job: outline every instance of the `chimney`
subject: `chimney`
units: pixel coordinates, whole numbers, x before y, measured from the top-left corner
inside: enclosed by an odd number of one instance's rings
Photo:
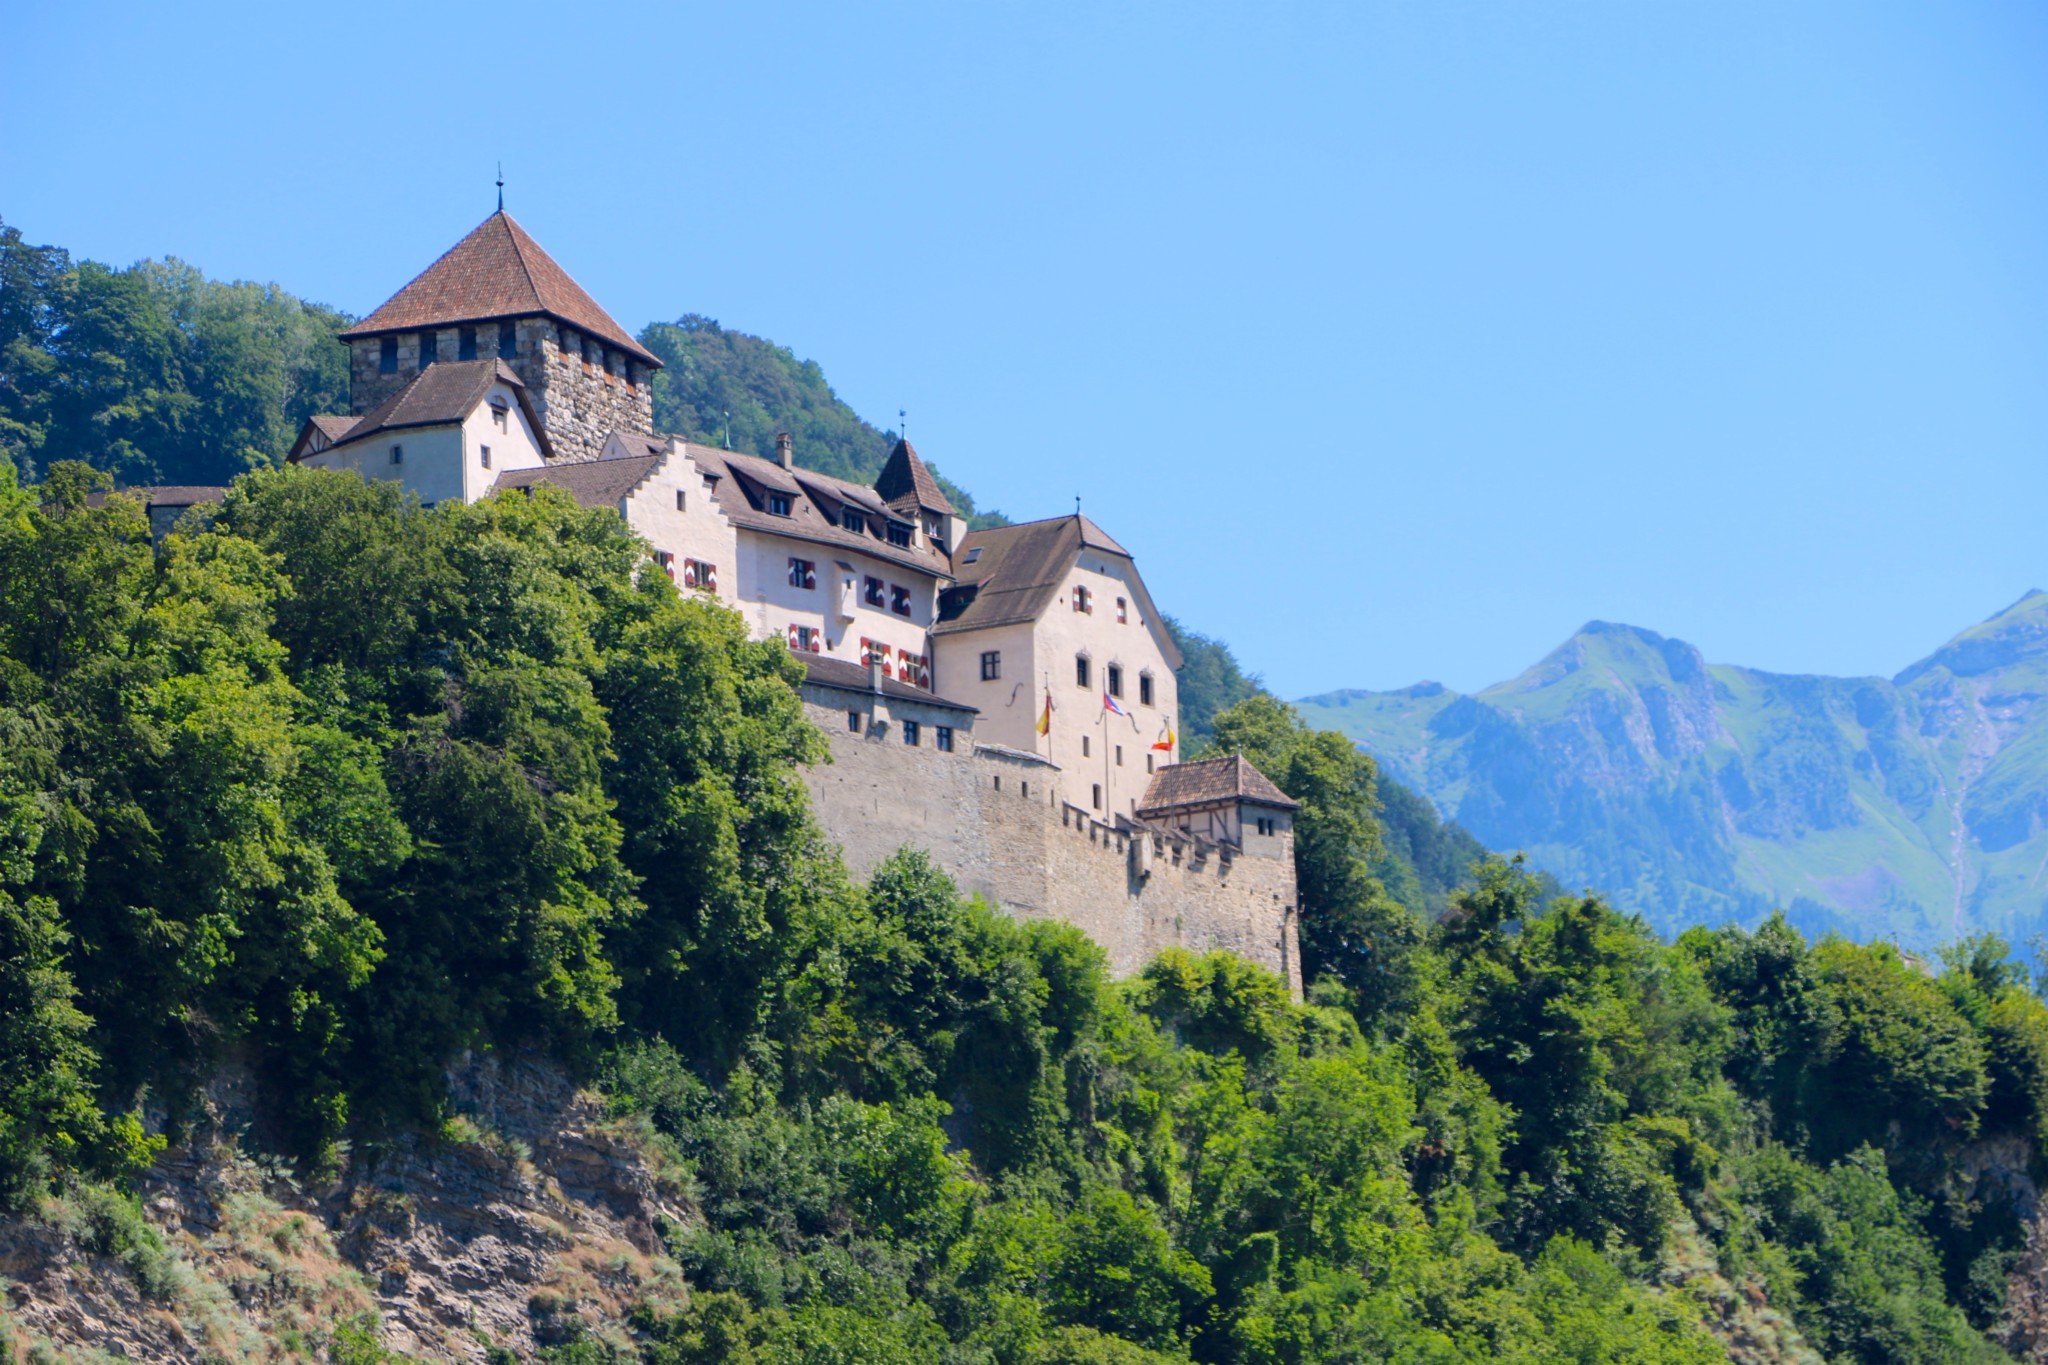
[[[776,438],[777,459],[782,468],[786,470],[793,468],[793,439],[788,431],[779,432]]]

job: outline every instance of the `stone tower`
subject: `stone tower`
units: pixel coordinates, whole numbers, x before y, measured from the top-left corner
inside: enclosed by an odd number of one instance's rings
[[[525,384],[558,461],[598,459],[608,434],[652,432],[651,379],[661,361],[638,344],[501,208],[368,317],[340,334],[350,348],[351,413],[362,416],[438,360],[505,359]]]

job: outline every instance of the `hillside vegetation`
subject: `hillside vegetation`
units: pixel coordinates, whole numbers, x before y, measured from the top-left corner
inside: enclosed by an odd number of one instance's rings
[[[1991,1359],[2048,1109],[2048,1013],[1994,942],[1967,944],[1937,977],[1885,947],[1806,941],[1786,925],[1688,934],[1670,946],[1593,896],[1551,897],[1519,866],[1492,860],[1433,927],[1383,894],[1371,760],[1260,695],[1214,717],[1215,744],[1244,750],[1300,799],[1306,1004],[1240,959],[1169,953],[1121,984],[1078,930],[991,914],[910,853],[854,885],[811,824],[796,766],[817,756],[785,649],[747,639],[737,616],[646,574],[620,521],[554,494],[424,510],[350,476],[274,470],[245,475],[214,521],[153,548],[135,503],[88,504],[88,472],[59,465],[38,489],[0,492],[0,1139],[8,1203],[32,1219],[101,1200],[180,1141],[204,1080],[231,1057],[256,1080],[258,1115],[245,1140],[320,1174],[401,1133],[451,1122],[445,1067],[463,1049],[543,1056],[593,1083],[668,1152],[695,1210],[662,1230],[690,1293],[607,1322],[575,1318],[549,1354],[558,1361],[1300,1362],[1350,1360],[1708,1361],[1743,1348],[1869,1362]],[[177,1294],[182,1280],[136,1252],[144,1293]]]
[[[2031,1224],[2048,1128],[2048,1010],[1999,940],[1967,939],[1935,963],[1800,931],[1783,918],[1659,939],[1645,919],[1491,857],[1347,742],[1264,692],[1220,643],[1183,631],[1190,751],[1243,751],[1296,798],[1305,1002],[1241,959],[1171,952],[1120,982],[1085,935],[969,902],[914,851],[853,882],[811,818],[799,769],[825,752],[800,710],[793,659],[710,599],[680,596],[615,517],[554,492],[428,509],[351,476],[269,468],[296,403],[332,408],[286,344],[322,316],[271,290],[69,263],[10,238],[4,269],[40,262],[34,291],[5,290],[4,435],[35,483],[0,460],[0,1241],[13,1289],[0,1310],[0,1348],[36,1360],[93,1359],[110,1338],[56,1290],[85,1285],[133,1325],[131,1358],[381,1363],[399,1327],[432,1316],[471,1359],[759,1365],[1308,1365],[1312,1362],[1967,1362],[2048,1351],[2048,1233]],[[67,451],[130,479],[239,478],[226,503],[154,546],[141,509]],[[1992,676],[2013,642],[1995,623],[1898,688]],[[823,449],[836,439],[814,375],[761,409]],[[773,395],[782,363],[707,325],[687,334]],[[246,392],[212,364],[234,344],[266,350]],[[472,1103],[488,1077],[527,1077],[521,1105]],[[228,1171],[219,1215],[202,1208],[194,1165]],[[452,1250],[435,1239],[461,1221],[486,1231]],[[489,1113],[521,1115],[515,1134],[479,1127]]]
[[[1520,848],[1568,883],[1599,885],[1670,933],[1694,922],[1753,921],[1780,905],[1807,931],[1891,938],[1924,951],[1971,932],[1993,931],[2024,942],[2048,925],[2048,595],[2033,592],[1891,679],[1779,675],[1707,663],[1692,646],[1632,627],[1594,622],[1521,677],[1466,697],[1431,684],[1389,693],[1341,692],[1302,701],[1303,714],[1360,742],[1395,775],[1493,847]]]

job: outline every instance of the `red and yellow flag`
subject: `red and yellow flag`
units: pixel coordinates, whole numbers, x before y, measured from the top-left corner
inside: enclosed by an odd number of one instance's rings
[[[1169,720],[1163,727],[1162,738],[1151,745],[1152,750],[1172,752],[1176,737]]]
[[[1036,725],[1036,733],[1041,736],[1045,736],[1049,734],[1053,709],[1053,701],[1049,691],[1046,696],[1043,711]]]

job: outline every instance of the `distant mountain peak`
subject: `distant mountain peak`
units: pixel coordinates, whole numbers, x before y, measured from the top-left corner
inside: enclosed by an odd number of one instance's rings
[[[1959,677],[1975,677],[2025,662],[2048,658],[2048,592],[2033,588],[2007,607],[1952,638],[1932,654],[1905,669],[1894,678],[1895,685],[1905,687],[1939,668]]]

